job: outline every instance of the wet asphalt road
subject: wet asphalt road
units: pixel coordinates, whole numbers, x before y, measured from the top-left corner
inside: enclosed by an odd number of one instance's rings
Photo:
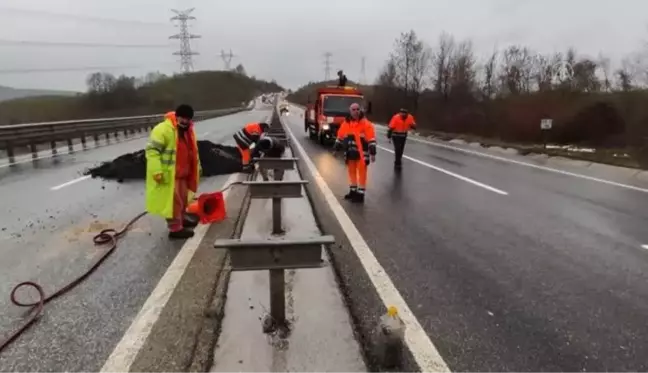
[[[3,212],[0,218],[0,310],[0,340],[21,323],[23,311],[10,303],[9,294],[14,284],[26,280],[34,280],[44,286],[46,293],[50,293],[84,271],[100,249],[92,244],[92,236],[107,227],[119,228],[144,209],[144,181],[129,182],[121,184],[92,179],[84,180],[56,190],[49,189],[80,177],[85,168],[143,148],[146,137],[73,154],[60,156],[58,160],[44,159],[36,166],[26,162],[15,169],[0,168],[0,202]],[[120,243],[118,250],[87,280],[69,293],[47,305],[42,319],[0,355],[0,371],[97,371],[103,364],[181,247],[183,242],[168,242],[164,221],[145,215]],[[247,122],[261,120],[270,112],[266,109],[249,111],[197,123],[197,138],[232,144],[231,134]],[[228,175],[203,179],[200,190],[215,190],[227,179]]]
[[[348,189],[343,162],[305,136],[302,117],[295,115],[290,118],[291,128],[365,239],[452,370],[485,371],[648,371],[648,251],[640,246],[648,243],[648,194],[641,192],[408,141],[405,155],[507,192],[502,195],[406,159],[401,173],[393,172],[393,154],[379,149],[378,161],[370,167],[367,199],[364,206],[352,205],[340,198]],[[588,175],[647,188],[648,183],[615,175],[586,171]],[[379,145],[392,149],[381,133]],[[552,167],[579,173],[577,167]]]

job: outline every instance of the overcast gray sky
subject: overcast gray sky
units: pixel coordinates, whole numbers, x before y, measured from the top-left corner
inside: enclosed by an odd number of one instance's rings
[[[167,38],[177,30],[169,19],[173,15],[170,9],[195,8],[191,31],[203,37],[192,42],[193,49],[202,54],[194,59],[195,69],[222,69],[220,50],[231,48],[235,55],[233,64],[242,63],[250,74],[265,79],[275,79],[284,86],[294,88],[312,80],[321,80],[324,76],[324,52],[331,51],[333,68],[343,68],[351,80],[359,77],[362,56],[366,56],[366,72],[369,79],[374,79],[400,32],[414,29],[421,38],[433,45],[444,30],[459,38],[472,38],[477,54],[486,55],[497,46],[521,43],[543,52],[560,51],[574,45],[581,54],[596,56],[600,52],[618,60],[625,54],[639,49],[648,37],[648,0],[332,0],[83,0],[0,0],[0,85],[29,88],[84,90],[87,71],[11,73],[5,71],[19,69],[64,69],[94,67],[112,67],[103,70],[117,74],[142,75],[149,71],[173,72],[179,70],[178,58],[170,53],[178,49],[178,42]],[[84,48],[64,46],[8,46],[6,40],[116,44],[169,45],[161,48]],[[75,17],[57,16],[51,13],[79,15]],[[100,18],[123,20],[130,22],[107,21]]]

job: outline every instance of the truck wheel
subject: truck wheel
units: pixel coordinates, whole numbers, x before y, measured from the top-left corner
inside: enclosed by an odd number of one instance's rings
[[[324,133],[321,133],[319,136],[319,143],[322,145],[326,145],[326,137]]]

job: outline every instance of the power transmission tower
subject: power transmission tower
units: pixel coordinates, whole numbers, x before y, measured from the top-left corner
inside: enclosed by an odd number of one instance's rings
[[[222,49],[220,55],[224,63],[226,72],[231,70],[231,63],[232,59],[235,55],[233,54],[231,48],[228,54],[226,54]]]
[[[331,66],[331,62],[330,60],[332,56],[332,53],[328,52],[326,52],[325,54],[324,52],[325,64],[325,81],[331,80],[330,79]]]
[[[172,21],[179,21],[180,33],[170,36],[169,39],[180,39],[180,51],[172,53],[180,56],[181,70],[184,74],[193,71],[193,63],[192,56],[200,54],[191,50],[190,40],[193,39],[200,38],[199,35],[190,34],[188,30],[188,21],[197,19],[190,15],[195,8],[192,8],[187,10],[181,11],[173,9],[171,10],[177,15],[171,18]]]
[[[361,59],[361,63],[360,80],[360,84],[365,85],[366,83],[366,58],[363,56]]]

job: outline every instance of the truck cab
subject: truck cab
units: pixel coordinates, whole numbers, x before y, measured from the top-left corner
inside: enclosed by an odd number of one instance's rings
[[[354,87],[348,86],[330,86],[318,89],[315,103],[308,103],[305,118],[305,129],[309,134],[310,138],[324,145],[333,142],[335,139],[340,125],[349,113],[349,106],[354,103],[358,103],[362,108],[366,108],[364,96],[361,91]]]

